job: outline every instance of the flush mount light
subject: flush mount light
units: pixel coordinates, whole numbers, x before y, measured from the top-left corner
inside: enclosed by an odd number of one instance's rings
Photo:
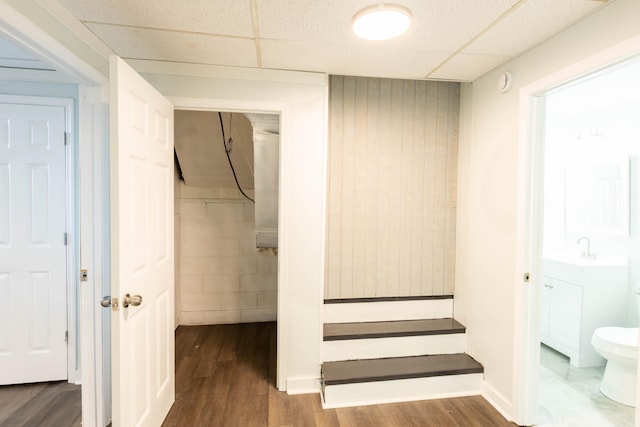
[[[383,4],[374,5],[361,10],[354,16],[352,22],[353,32],[358,36],[364,39],[371,40],[387,40],[398,36],[406,32],[411,23],[411,12],[405,7],[398,5],[381,3]]]

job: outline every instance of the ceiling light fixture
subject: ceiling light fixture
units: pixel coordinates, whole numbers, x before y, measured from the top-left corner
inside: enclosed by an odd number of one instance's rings
[[[353,32],[358,36],[364,39],[371,40],[387,40],[398,36],[407,31],[411,23],[412,16],[410,11],[406,7],[398,5],[381,3],[363,9],[354,15],[352,22]]]

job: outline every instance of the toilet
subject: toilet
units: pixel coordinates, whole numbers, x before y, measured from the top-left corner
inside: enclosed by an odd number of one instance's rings
[[[606,397],[625,405],[635,407],[636,403],[636,385],[638,350],[638,328],[610,327],[601,327],[594,331],[591,342],[596,352],[607,360],[604,374],[600,390]],[[640,313],[640,295],[636,295],[638,307]]]

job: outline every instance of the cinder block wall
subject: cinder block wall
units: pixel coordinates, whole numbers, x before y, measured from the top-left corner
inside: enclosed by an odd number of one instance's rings
[[[247,200],[235,199],[217,189],[188,187],[182,184],[180,206],[180,230],[179,288],[181,302],[179,322],[184,325],[276,321],[277,293],[277,255],[272,251],[259,251],[255,246],[255,230],[254,205]]]

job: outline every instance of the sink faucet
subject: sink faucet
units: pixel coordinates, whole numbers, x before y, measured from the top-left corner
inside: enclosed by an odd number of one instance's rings
[[[579,244],[584,240],[586,240],[586,251],[582,252],[581,256],[587,258],[591,258],[594,256],[591,254],[590,247],[590,240],[587,236],[583,236],[578,239],[576,243]]]

